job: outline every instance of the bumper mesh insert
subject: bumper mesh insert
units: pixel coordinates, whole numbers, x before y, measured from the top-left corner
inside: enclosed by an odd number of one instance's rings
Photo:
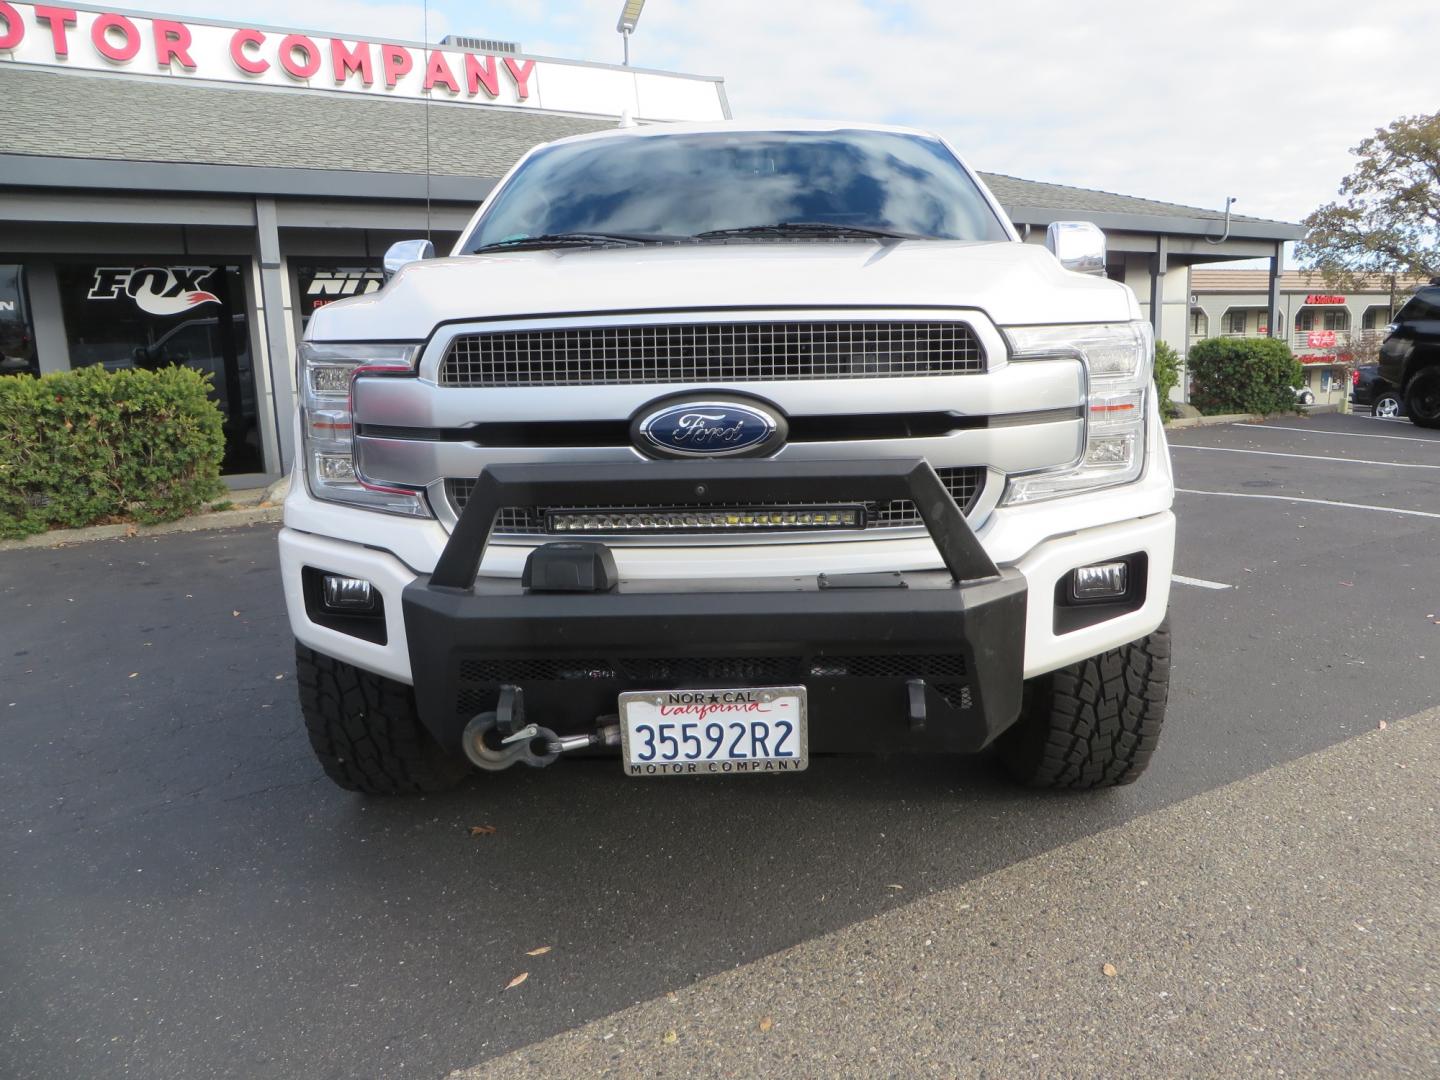
[[[536,683],[610,683],[617,688],[662,689],[668,686],[687,688],[697,684],[755,685],[801,683],[819,679],[927,679],[946,700],[969,698],[968,667],[963,654],[916,654],[815,656],[682,657],[619,657],[607,658],[533,657],[469,659],[459,661],[457,712],[467,716],[495,707],[500,685]]]

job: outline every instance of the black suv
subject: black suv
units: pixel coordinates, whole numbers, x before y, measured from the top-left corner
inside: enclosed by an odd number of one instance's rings
[[[1358,409],[1368,407],[1374,416],[1386,418],[1404,416],[1403,398],[1391,382],[1380,376],[1378,363],[1363,364],[1355,369],[1350,401]]]
[[[1400,311],[1380,349],[1379,377],[1399,390],[1407,413],[1414,424],[1428,428],[1440,428],[1440,278],[1434,278],[1430,285],[1423,287]]]

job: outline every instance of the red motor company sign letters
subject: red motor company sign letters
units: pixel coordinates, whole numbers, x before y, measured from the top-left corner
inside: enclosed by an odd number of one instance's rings
[[[189,76],[212,80],[286,84],[403,96],[433,95],[441,99],[520,104],[531,99],[535,60],[363,40],[347,40],[255,28],[136,16],[50,5],[14,4],[0,0],[0,64],[9,60],[75,68]]]

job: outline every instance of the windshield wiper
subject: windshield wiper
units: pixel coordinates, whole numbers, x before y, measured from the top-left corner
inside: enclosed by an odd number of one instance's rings
[[[518,250],[530,248],[546,248],[576,246],[596,246],[606,244],[633,246],[656,243],[673,242],[681,238],[658,234],[639,234],[596,232],[567,232],[518,237],[483,245],[472,250],[472,254],[501,250]]]
[[[782,222],[778,223],[709,230],[696,234],[695,239],[717,239],[731,237],[762,236],[846,236],[864,238],[895,239],[930,239],[921,235],[865,226],[825,222]]]

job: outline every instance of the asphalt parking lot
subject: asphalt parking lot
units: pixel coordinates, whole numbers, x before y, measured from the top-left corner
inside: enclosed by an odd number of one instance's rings
[[[1265,796],[1266,774],[1440,704],[1435,674],[1440,644],[1440,433],[1363,417],[1319,416],[1174,433],[1180,531],[1172,614],[1176,661],[1169,722],[1151,770],[1132,788],[1079,796],[1037,796],[1005,785],[987,760],[823,758],[799,777],[633,782],[609,761],[582,761],[488,776],[441,798],[369,801],[331,788],[311,758],[295,707],[291,650],[270,527],[0,554],[0,726],[0,1076],[433,1077],[485,1062],[739,967],[905,913],[1051,853],[1101,841],[1243,779]],[[1426,1074],[1437,1028],[1432,996],[1428,1049],[1400,1038],[1378,1072]],[[1415,825],[1386,834],[1409,858],[1436,863],[1435,832]],[[1057,904],[1076,898],[1082,883],[1059,862],[1044,882]],[[1413,982],[1434,988],[1434,935]],[[1224,833],[1236,847],[1264,829],[1235,821]],[[1219,884],[1200,870],[1186,887],[1204,901]],[[986,927],[982,947],[1006,954],[1005,930]]]

